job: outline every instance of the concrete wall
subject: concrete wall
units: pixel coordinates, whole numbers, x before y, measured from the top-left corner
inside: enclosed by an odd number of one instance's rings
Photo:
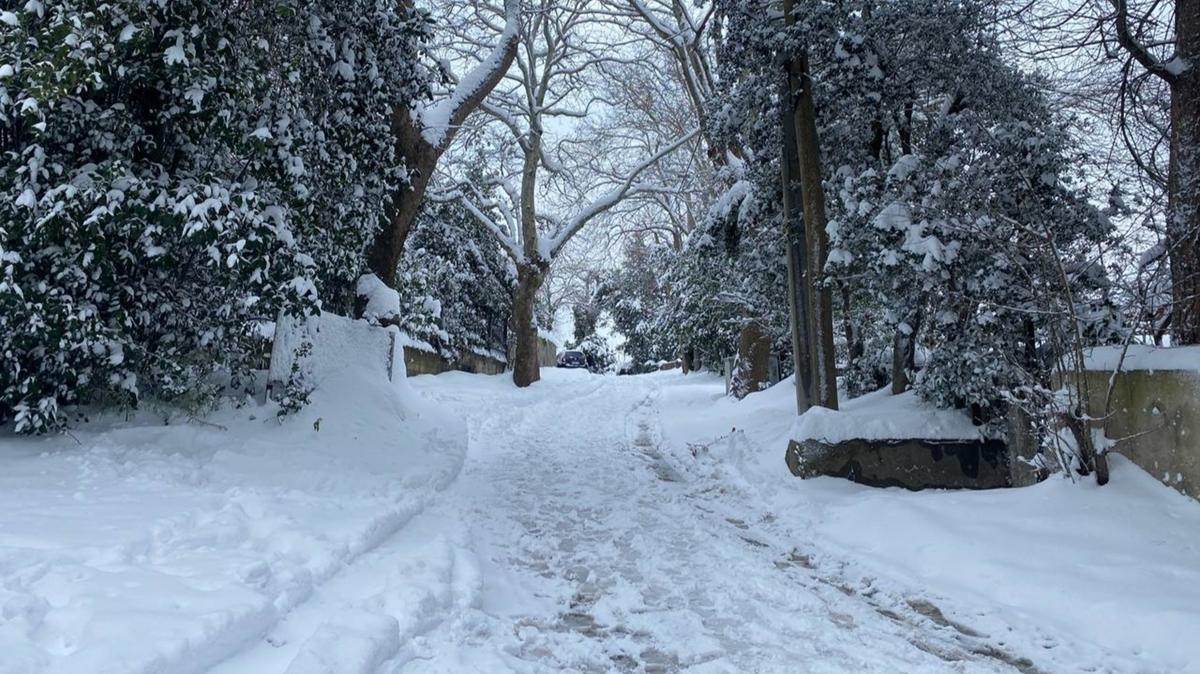
[[[538,337],[538,347],[539,365],[543,367],[555,367],[557,358],[558,347],[555,343],[542,337]]]
[[[491,375],[504,373],[507,368],[507,364],[501,360],[473,353],[468,353],[461,357],[453,365],[453,369],[474,373],[487,374]]]
[[[438,354],[408,346],[403,347],[406,372],[409,377],[427,374],[437,374],[451,370],[448,362],[443,359]]]
[[[539,367],[553,367],[556,365],[559,348],[557,344],[539,335],[537,349]],[[515,359],[515,342],[509,344],[508,353],[509,363]]]
[[[791,440],[785,460],[791,472],[798,477],[812,477],[820,475],[846,478],[857,483],[878,487],[900,487],[912,490],[932,488],[951,489],[985,489],[1013,486],[1008,452],[1002,440],[935,441],[916,439],[850,440],[833,444],[810,440],[799,442]]]
[[[404,359],[408,377],[426,374],[437,374],[449,371],[461,371],[485,374],[500,374],[506,370],[506,364],[500,360],[472,353],[467,354],[454,361],[447,361],[437,354],[408,346],[404,346]]]
[[[799,476],[825,475],[846,477],[860,483],[878,486],[900,486],[911,489],[932,487],[955,488],[982,488],[1030,485],[1043,477],[1024,460],[1032,458],[1037,449],[1037,439],[1028,434],[1028,422],[1018,410],[1011,416],[1007,444],[1001,441],[942,443],[913,439],[885,441],[854,440],[831,445],[810,441],[790,443],[787,455],[788,467]],[[1126,456],[1157,479],[1187,495],[1200,500],[1200,371],[1173,369],[1123,371],[1117,375],[1110,414],[1105,418],[1105,401],[1110,371],[1087,372],[1092,407],[1089,413],[1114,445],[1108,451]]]
[[[1200,499],[1200,372],[1185,370],[1134,370],[1118,373],[1114,390],[1111,416],[1102,422],[1107,437],[1118,441],[1110,451],[1126,456],[1162,482],[1190,496]],[[1110,372],[1087,372],[1092,408],[1089,413],[1095,418],[1102,417]]]

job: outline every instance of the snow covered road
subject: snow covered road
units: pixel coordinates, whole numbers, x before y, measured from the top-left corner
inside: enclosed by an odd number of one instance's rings
[[[676,672],[1034,671],[1034,667],[941,615],[933,604],[905,601],[844,584],[836,573],[818,566],[775,515],[683,450],[666,448],[661,432],[658,379],[643,377],[619,378],[553,371],[531,390],[518,391],[503,382],[455,374],[417,381],[418,388],[469,418],[471,444],[463,473],[435,516],[446,526],[464,528],[449,536],[466,546],[461,556],[473,564],[474,595],[461,597],[440,623],[412,641],[384,671],[420,673],[499,672]]]
[[[429,674],[577,672],[655,673],[890,672],[1090,672],[1124,674],[1200,672],[1200,543],[1200,507],[1125,462],[1115,462],[1114,483],[1103,489],[1058,477],[1030,489],[963,492],[876,490],[833,479],[796,481],[782,465],[782,440],[794,417],[786,383],[738,402],[725,398],[719,376],[667,373],[625,378],[546,369],[541,383],[517,390],[506,377],[452,373],[363,386],[371,373],[349,371],[326,383],[313,404],[281,427],[254,408],[228,409],[215,425],[99,424],[65,438],[9,439],[0,470],[0,674],[186,673],[243,674]]]

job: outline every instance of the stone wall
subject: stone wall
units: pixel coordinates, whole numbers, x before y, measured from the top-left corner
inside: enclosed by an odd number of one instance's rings
[[[1131,370],[1118,373],[1114,388],[1111,415],[1102,421],[1106,437],[1117,441],[1110,451],[1124,455],[1162,482],[1194,498],[1200,498],[1200,370]],[[1103,418],[1110,371],[1087,372],[1092,408],[1089,412],[1093,418]]]

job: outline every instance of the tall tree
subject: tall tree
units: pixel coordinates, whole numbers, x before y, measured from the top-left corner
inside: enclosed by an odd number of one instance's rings
[[[3,3],[0,13],[0,420],[23,431],[40,432],[64,426],[69,404],[96,402],[135,404],[144,397],[201,405],[260,363],[262,321],[338,305],[352,295],[353,282],[390,193],[405,184],[401,161],[388,139],[390,105],[408,106],[429,92],[426,50],[429,25],[424,13],[400,13],[390,0],[240,2],[235,12],[207,0],[63,0],[53,3]]]
[[[1162,57],[1145,43],[1137,28],[1150,22],[1147,16],[1131,18],[1128,0],[1112,0],[1114,29],[1120,46],[1148,72],[1166,82],[1170,91],[1170,144],[1167,184],[1168,204],[1165,242],[1171,266],[1172,292],[1172,332],[1179,344],[1200,344],[1200,0],[1176,0],[1174,10],[1174,53]]]
[[[788,103],[792,106],[792,114],[784,116],[783,123],[795,126],[792,133],[784,133],[783,138],[796,142],[795,165],[797,175],[784,174],[799,182],[799,196],[803,220],[806,293],[797,293],[793,301],[793,324],[805,321],[805,334],[794,328],[795,334],[804,336],[811,380],[809,403],[828,408],[838,409],[832,294],[831,285],[825,282],[824,273],[828,250],[827,223],[820,143],[818,134],[815,96],[807,45],[795,44],[787,68]],[[794,33],[797,27],[796,8],[792,0],[784,0],[784,22]],[[785,192],[792,192],[792,185],[786,185]],[[790,158],[791,151],[789,147],[784,154]],[[804,316],[799,314],[802,305]]]
[[[1143,269],[1165,260],[1170,270],[1166,304],[1170,310],[1156,317],[1148,330],[1157,337],[1168,332],[1177,344],[1200,343],[1200,0],[1076,0],[1052,3],[1013,0],[1000,6],[999,19],[1009,29],[1013,46],[1024,51],[1025,60],[1052,76],[1061,105],[1091,121],[1096,128],[1081,133],[1079,142],[1097,146],[1089,162],[1095,172],[1109,176],[1138,199],[1122,201],[1144,212],[1133,227],[1135,234],[1154,234],[1160,240],[1128,267]]]
[[[667,188],[641,179],[658,161],[692,141],[699,132],[693,131],[662,146],[653,155],[630,169],[600,177],[607,185],[590,184],[581,174],[572,172],[558,158],[562,143],[554,144],[555,136],[547,137],[547,122],[581,118],[594,101],[587,79],[606,64],[627,62],[627,58],[609,42],[587,0],[560,1],[543,0],[528,10],[519,35],[515,73],[510,74],[507,85],[481,106],[511,138],[514,163],[512,176],[502,172],[488,188],[503,194],[507,207],[503,211],[504,225],[495,222],[473,203],[471,195],[464,195],[464,202],[498,239],[517,267],[517,282],[513,299],[513,330],[516,343],[512,365],[514,382],[519,386],[527,386],[540,378],[534,313],[537,295],[553,260],[585,226],[632,195]],[[594,198],[563,216],[540,204],[546,193],[540,182],[544,170],[573,186],[576,194],[592,194]],[[611,161],[619,161],[625,154],[615,147]]]

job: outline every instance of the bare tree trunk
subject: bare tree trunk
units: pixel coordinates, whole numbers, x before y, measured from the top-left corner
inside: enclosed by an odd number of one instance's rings
[[[517,264],[518,282],[514,292],[513,310],[514,332],[516,343],[513,367],[513,381],[517,387],[526,387],[540,379],[540,367],[538,354],[538,339],[535,321],[535,312],[538,293],[549,269],[549,262],[541,259],[538,247],[538,235],[536,213],[536,182],[540,158],[542,135],[538,120],[534,119],[531,123],[527,144],[524,151],[520,198],[520,223],[524,261]]]
[[[789,66],[781,121],[782,141],[781,169],[785,238],[787,253],[789,315],[791,332],[792,356],[795,372],[795,389],[797,413],[802,414],[810,408],[813,400],[813,380],[811,358],[811,342],[809,330],[810,296],[806,262],[803,214],[800,207],[802,198],[799,181],[800,171],[795,122],[800,82]]]
[[[813,404],[833,409],[838,409],[835,353],[833,336],[832,293],[828,284],[818,282],[822,277],[827,256],[828,241],[826,231],[827,219],[825,209],[813,87],[806,53],[801,53],[792,65],[802,84],[796,110],[795,121],[804,217],[808,279],[811,293],[809,321],[811,345],[810,357],[813,376]]]
[[[851,368],[857,360],[863,355],[865,348],[860,331],[855,324],[853,312],[852,294],[850,286],[847,282],[840,282],[839,286],[842,302],[843,331],[846,344],[847,357],[845,366],[847,370]]]
[[[395,286],[396,269],[412,226],[418,213],[431,176],[442,153],[423,140],[420,128],[414,123],[406,106],[394,110],[392,127],[396,140],[396,152],[404,159],[409,172],[409,184],[400,187],[394,195],[387,210],[385,221],[368,251],[368,268],[388,286]]]
[[[894,396],[906,391],[912,382],[908,374],[915,369],[915,353],[916,337],[920,328],[921,318],[921,312],[919,308],[905,324],[909,329],[907,333],[898,326],[895,331],[893,340],[892,377],[891,391]]]
[[[1167,240],[1171,270],[1173,311],[1172,328],[1176,344],[1200,344],[1200,0],[1176,0],[1176,14],[1177,58],[1190,65],[1171,82],[1171,138],[1168,180],[1168,207]]]
[[[519,387],[526,387],[540,379],[540,368],[538,348],[538,336],[534,316],[536,297],[544,278],[544,270],[535,265],[520,265],[518,269],[518,282],[514,292],[512,322],[515,344],[513,363],[513,381]]]

